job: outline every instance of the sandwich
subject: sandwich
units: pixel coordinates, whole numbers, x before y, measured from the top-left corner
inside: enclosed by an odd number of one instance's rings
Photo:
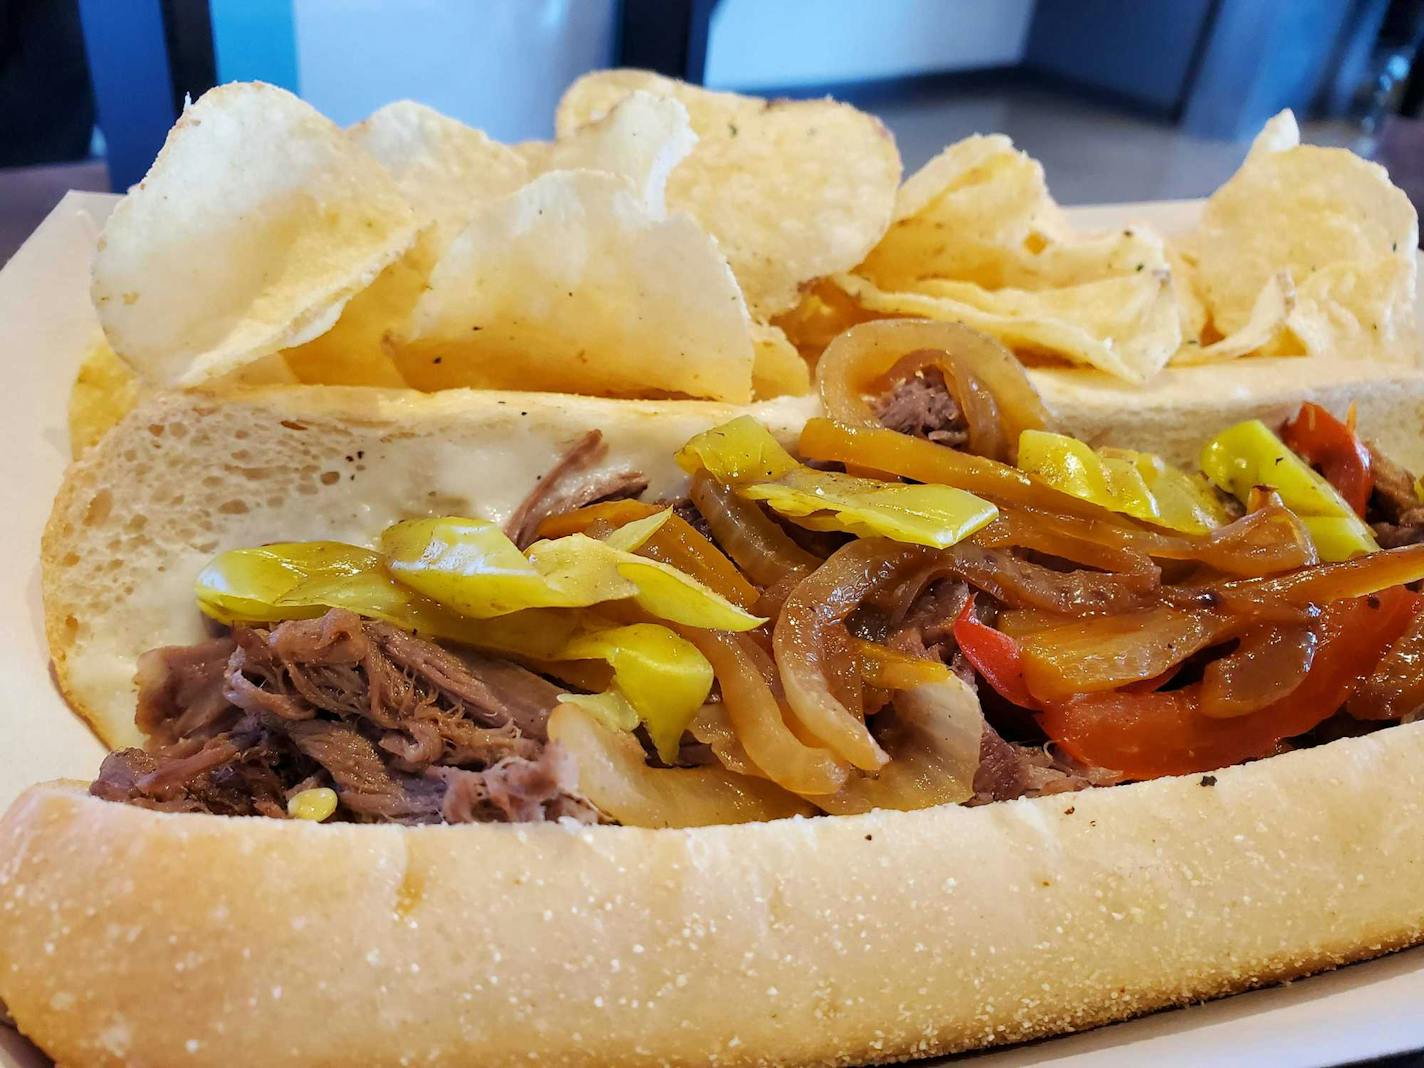
[[[46,605],[60,686],[116,748],[92,783],[37,786],[5,817],[0,994],[24,1029],[62,1061],[160,1063],[187,1055],[295,1065],[349,1056],[380,1064],[419,1051],[437,1063],[566,1062],[860,1062],[1019,1040],[1290,977],[1413,942],[1421,908],[1397,873],[1424,859],[1424,837],[1408,831],[1417,804],[1419,731],[1424,515],[1412,477],[1326,409],[1307,403],[1287,424],[1203,428],[1199,470],[1061,434],[1008,350],[960,326],[909,321],[856,326],[819,363],[821,413],[454,391],[425,399],[335,387],[161,394],[135,411],[70,472],[46,537]]]

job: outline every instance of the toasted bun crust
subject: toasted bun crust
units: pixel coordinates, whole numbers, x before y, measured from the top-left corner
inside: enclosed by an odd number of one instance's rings
[[[1419,941],[1424,920],[1424,724],[1413,724],[1217,772],[1212,786],[1197,776],[991,805],[682,830],[486,825],[410,829],[163,814],[92,799],[70,784],[33,787],[0,822],[0,992],[24,1032],[63,1064],[137,1064],[812,1064],[878,1062],[1030,1039],[1317,971]]]
[[[1388,456],[1415,471],[1424,469],[1424,366],[1364,361],[1360,359],[1288,358],[1246,358],[1225,364],[1168,367],[1146,384],[1127,383],[1098,371],[1075,368],[1049,367],[1031,369],[1030,376],[1064,431],[1096,445],[1107,444],[1153,451],[1178,464],[1196,465],[1204,441],[1215,432],[1244,419],[1259,418],[1274,426],[1293,415],[1303,401],[1315,401],[1340,416],[1354,403],[1361,433],[1377,442]]]

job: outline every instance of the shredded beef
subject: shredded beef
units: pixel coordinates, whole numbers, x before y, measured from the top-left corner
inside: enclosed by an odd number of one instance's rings
[[[280,816],[293,793],[315,786],[330,786],[339,795],[339,819],[412,823],[559,818],[595,819],[596,812],[573,794],[573,763],[558,745],[547,742],[546,721],[560,691],[544,679],[511,663],[475,656],[462,657],[386,624],[364,621],[348,611],[334,610],[317,619],[284,622],[270,628],[238,626],[230,638],[145,653],[139,669],[139,724],[148,736],[147,749],[126,749],[108,757],[90,791],[98,797],[166,810]]]
[[[1117,775],[1097,769],[1083,769],[1052,755],[1040,746],[1029,746],[1005,740],[992,726],[986,723],[981,744],[980,765],[974,780],[975,795],[969,804],[983,804],[996,801],[1077,791],[1092,786],[1110,785],[1120,779]]]
[[[535,760],[513,757],[480,771],[441,767],[431,769],[430,774],[445,786],[442,802],[442,814],[445,821],[451,823],[492,821],[529,822],[568,816],[584,822],[595,822],[596,814],[586,803],[576,797],[577,768],[569,754],[557,745],[548,745]]]
[[[223,692],[223,676],[235,643],[231,638],[224,637],[190,646],[154,649],[139,656],[136,668],[138,699],[135,721],[140,731],[164,744],[170,744],[179,738],[209,731],[234,721],[233,711]]]
[[[505,525],[505,532],[522,549],[535,541],[538,526],[548,517],[600,502],[638,497],[648,486],[647,479],[639,472],[629,469],[606,471],[594,470],[608,452],[601,431],[594,429],[575,442],[553,467],[539,478],[537,485],[513,512]]]
[[[1366,511],[1366,518],[1382,548],[1392,548],[1424,542],[1424,507],[1417,498],[1414,488],[1415,479],[1410,472],[1384,455],[1373,443],[1368,443],[1374,486]]]
[[[952,631],[954,621],[963,608],[971,592],[967,584],[953,579],[928,582],[917,592],[887,638],[886,644],[903,652],[944,661],[948,663],[962,662]]]
[[[968,441],[968,426],[962,411],[949,389],[941,371],[934,367],[926,367],[916,374],[897,381],[873,401],[873,410],[883,425],[889,429],[953,447],[960,447]]]

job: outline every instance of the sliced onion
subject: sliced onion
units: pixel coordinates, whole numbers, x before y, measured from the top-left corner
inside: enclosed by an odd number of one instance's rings
[[[810,799],[832,814],[860,813],[876,808],[910,810],[961,802],[973,795],[973,781],[979,766],[984,719],[977,697],[967,684],[952,675],[944,681],[924,684],[895,694],[893,720],[882,736],[891,761],[876,775],[855,773],[835,795]]]
[[[1103,615],[1142,610],[1156,603],[1156,587],[1139,575],[1120,575],[1102,572],[1079,570],[1063,572],[1021,559],[1006,551],[963,543],[939,553],[936,577],[954,575],[1013,608],[1032,608],[1068,616]]]
[[[706,745],[724,768],[737,774],[766,778],[750,759],[736,735],[724,704],[720,701],[707,701],[688,725],[687,732],[698,742]]]
[[[1077,695],[1112,690],[1130,683],[1155,678],[1193,654],[1222,639],[1232,626],[1230,618],[1205,612],[1192,612],[1159,606],[1148,611],[1079,620],[1037,631],[1020,640],[1024,677],[1031,693],[1042,702],[1062,702]]]
[[[765,655],[748,635],[684,628],[681,633],[700,650],[712,665],[721,687],[722,703],[735,734],[750,760],[769,778],[793,792],[814,795],[834,793],[845,781],[847,768],[828,750],[803,744],[786,726],[781,708],[764,675],[761,660]]]
[[[578,768],[578,792],[602,812],[625,825],[645,827],[685,827],[762,821],[815,813],[813,806],[768,781],[739,775],[718,767],[684,768],[656,768],[649,766],[636,736],[604,726],[591,713],[565,702],[552,712],[548,724],[549,739],[560,742],[573,756]]]
[[[1000,518],[976,534],[972,539],[978,544],[993,548],[1019,547],[1029,549],[1074,563],[1116,573],[1137,588],[1152,589],[1160,584],[1160,570],[1147,555],[1132,547],[1117,545],[1083,536],[1051,523],[1040,513],[1017,510],[1001,513]]]
[[[970,449],[977,455],[1012,461],[1021,430],[1047,426],[1048,414],[1018,360],[1001,343],[957,323],[906,319],[887,319],[858,324],[840,334],[823,353],[817,367],[817,380],[823,404],[831,417],[847,424],[880,427],[867,395],[881,392],[898,378],[910,377],[929,366],[940,368],[967,421]]]
[[[1264,578],[1236,580],[1209,587],[1205,591],[1215,598],[1224,610],[1247,614],[1283,605],[1298,607],[1369,595],[1394,586],[1408,585],[1424,579],[1424,543],[1394,549],[1382,550],[1352,560],[1306,567],[1289,574]]]
[[[822,561],[801,547],[755,502],[743,499],[703,470],[693,476],[690,489],[691,498],[707,522],[714,538],[736,565],[762,587],[771,587],[792,573],[808,573],[820,565]]]
[[[890,587],[911,570],[933,558],[933,550],[876,539],[861,539],[847,543],[793,589],[775,626],[773,643],[776,662],[791,712],[812,735],[844,759],[865,770],[877,771],[888,759],[847,698],[861,686],[854,658],[848,654],[850,638],[845,626],[846,617],[871,593]]]
[[[1201,710],[1207,717],[1226,718],[1248,714],[1286,697],[1300,685],[1313,661],[1317,642],[1315,631],[1305,623],[1261,624],[1245,632],[1235,650],[1207,665],[1203,675],[1201,693]]]

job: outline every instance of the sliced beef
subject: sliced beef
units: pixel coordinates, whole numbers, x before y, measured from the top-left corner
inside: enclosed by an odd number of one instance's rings
[[[890,429],[956,448],[968,441],[968,424],[959,405],[950,391],[941,371],[934,367],[925,367],[917,373],[898,380],[872,402],[873,411],[884,426]]]
[[[906,653],[951,662],[959,658],[952,630],[954,621],[962,610],[970,594],[968,584],[952,579],[943,579],[922,586],[912,597],[885,641],[887,645]]]
[[[537,485],[513,512],[505,525],[505,532],[519,547],[525,548],[535,540],[538,527],[548,517],[600,502],[637,497],[647,488],[648,482],[641,473],[630,469],[595,471],[608,452],[600,430],[592,430],[575,442],[553,467],[539,478]]]
[[[981,744],[980,765],[974,780],[975,795],[969,804],[975,804],[1076,791],[1092,786],[1110,785],[1118,780],[1117,775],[1094,769],[1082,769],[1049,754],[1043,747],[1025,745],[1005,740],[991,725],[986,724]]]
[[[234,719],[232,707],[224,695],[224,678],[227,662],[235,646],[234,639],[223,637],[189,646],[163,647],[147,651],[139,657],[136,668],[137,702],[135,721],[139,729],[162,744],[170,744],[179,738],[229,726]]]
[[[1370,524],[1380,545],[1385,548],[1392,548],[1424,542],[1424,510],[1414,490],[1414,475],[1387,457],[1372,443],[1366,443],[1370,454],[1374,486],[1366,511],[1366,519]]]
[[[109,756],[91,790],[96,796],[165,810],[283,816],[290,795],[313,786],[330,786],[339,796],[338,818],[366,821],[438,822],[455,812],[462,819],[591,818],[597,814],[571,793],[576,777],[567,758],[546,743],[545,723],[560,690],[519,666],[487,657],[463,657],[385,624],[364,621],[350,612],[334,610],[319,618],[284,622],[270,628],[236,626],[230,638],[184,649],[162,649],[146,656],[140,671],[140,724],[149,738],[146,750],[130,749]],[[485,792],[476,806],[464,775],[479,776]]]

